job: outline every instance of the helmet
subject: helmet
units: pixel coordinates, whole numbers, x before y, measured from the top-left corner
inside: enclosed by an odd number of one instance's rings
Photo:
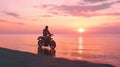
[[[48,28],[48,26],[45,26],[45,28]]]

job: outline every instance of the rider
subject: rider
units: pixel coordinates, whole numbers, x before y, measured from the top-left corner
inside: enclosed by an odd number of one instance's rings
[[[49,32],[48,27],[49,26],[45,26],[45,29],[43,29],[43,37],[46,39],[50,38],[51,35],[53,35]]]
[[[48,29],[48,26],[45,26],[45,29],[43,29],[43,36],[46,36],[44,37],[49,36],[51,35],[51,34]]]

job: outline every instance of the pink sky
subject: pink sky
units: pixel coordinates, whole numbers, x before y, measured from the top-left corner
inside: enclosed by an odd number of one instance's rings
[[[50,29],[53,33],[74,33],[78,32],[78,29],[82,27],[83,28],[85,29],[85,33],[120,33],[120,1],[118,0],[69,0],[71,1],[67,0],[0,0],[0,33],[42,33],[42,29],[43,29],[45,25],[48,25]]]

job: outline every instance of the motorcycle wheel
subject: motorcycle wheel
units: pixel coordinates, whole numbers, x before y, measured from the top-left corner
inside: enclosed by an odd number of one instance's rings
[[[38,41],[38,46],[41,47],[42,47],[43,43],[43,41],[41,40]]]
[[[55,41],[51,41],[50,44],[50,48],[53,49],[57,46],[56,45]]]

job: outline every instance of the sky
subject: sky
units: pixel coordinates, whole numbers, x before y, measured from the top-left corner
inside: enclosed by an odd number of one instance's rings
[[[84,33],[107,33],[109,34],[120,33],[120,0],[0,0],[0,33],[2,34],[9,33],[7,34],[16,33],[20,34],[29,33],[42,33],[43,28],[47,25],[49,26],[49,30],[53,33],[59,33],[57,34],[66,33],[79,33],[78,30],[79,28],[83,28],[85,30]]]

